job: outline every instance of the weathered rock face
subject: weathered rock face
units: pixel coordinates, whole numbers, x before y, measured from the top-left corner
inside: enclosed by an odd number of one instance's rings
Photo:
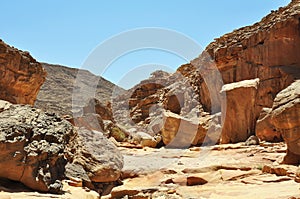
[[[279,93],[275,98],[271,113],[271,120],[276,129],[280,132],[288,147],[287,154],[284,160],[285,163],[296,164],[300,164],[300,136],[299,132],[300,128],[300,80],[298,80],[292,84],[288,87]]]
[[[81,178],[84,183],[84,185],[92,189],[96,190],[102,195],[104,191],[108,187],[112,188],[111,184],[119,179],[123,165],[123,158],[122,156],[114,144],[110,142],[105,138],[101,132],[88,130],[84,128],[79,128],[77,132],[77,137],[75,137],[69,142],[68,149],[68,159],[71,161],[67,170],[69,176],[76,178]]]
[[[117,181],[120,175],[120,171],[123,165],[123,159],[116,147],[105,138],[101,132],[94,131],[83,128],[76,129],[67,121],[52,113],[45,113],[40,110],[31,107],[27,105],[13,105],[5,101],[0,101],[0,177],[21,182],[32,189],[44,192],[52,192],[56,193],[61,190],[62,186],[61,180],[64,179],[66,174],[68,178],[79,178],[85,183],[84,185],[101,193],[108,187],[111,187],[113,182]]]
[[[257,89],[259,85],[259,79],[252,80],[246,80],[229,84],[224,85],[221,92],[226,93],[226,97],[222,101],[222,118],[224,122],[221,138],[221,143],[233,143],[245,141],[247,138],[255,133],[255,125],[256,117],[255,113]]]
[[[67,162],[64,156],[64,150],[71,137],[74,137],[74,131],[72,125],[68,122],[60,118],[53,114],[45,113],[29,106],[15,105],[10,105],[5,102],[1,101],[0,126],[0,177],[22,182],[24,184],[32,189],[44,192],[59,192],[62,187],[61,180],[64,175],[64,166]]]
[[[183,65],[173,74],[163,74],[159,71],[149,79],[141,82],[124,96],[131,96],[130,99],[123,99],[124,103],[120,107],[127,107],[130,113],[125,115],[121,108],[117,108],[117,118],[128,118],[122,122],[146,129],[151,135],[164,134],[163,139],[164,143],[170,143],[177,133],[179,121],[189,121],[191,118],[201,120],[208,114],[212,115],[223,111],[223,120],[222,143],[246,141],[248,137],[260,131],[257,136],[264,140],[280,141],[282,136],[269,125],[267,130],[261,123],[257,123],[263,108],[271,108],[277,93],[288,86],[296,79],[300,77],[300,58],[299,54],[300,48],[300,1],[296,0],[287,6],[271,13],[256,24],[239,29],[225,35],[211,43],[199,57],[187,64]],[[156,120],[162,120],[162,114],[166,109],[176,115],[172,117],[166,117],[166,124],[158,126]],[[223,93],[227,93],[226,102],[220,93],[224,84]],[[220,73],[212,71],[214,67],[218,69]],[[228,110],[224,116],[224,109]],[[256,130],[256,123],[260,129]],[[152,131],[154,126],[156,130]]]
[[[220,71],[225,84],[242,81],[243,80],[259,78],[260,82],[257,99],[258,113],[262,107],[272,107],[273,101],[277,93],[290,84],[295,78],[299,78],[299,72],[300,58],[298,55],[300,43],[299,15],[300,17],[299,1],[294,1],[288,6],[280,9],[263,18],[261,21],[253,25],[236,30],[217,39],[208,46],[206,50],[214,61],[216,66]],[[201,77],[198,80],[194,79],[196,85],[201,88],[199,92],[202,104],[209,110],[211,108],[209,96],[207,92],[206,86]],[[205,53],[198,58],[190,63],[196,68],[208,61]],[[186,67],[191,67],[191,65],[184,65],[177,70],[181,71],[186,71]],[[195,74],[195,69],[185,74],[190,77]],[[222,89],[216,87],[217,91]],[[209,70],[209,64],[206,64]]]
[[[283,141],[282,135],[281,135],[280,131],[278,131],[272,123],[272,120],[270,112],[272,111],[272,108],[264,108],[261,112],[256,124],[256,136],[262,141],[274,142],[278,142]]]
[[[157,104],[161,104],[162,97],[161,97],[164,93],[164,88],[168,86],[169,84],[174,83],[169,78],[171,74],[161,71],[157,71],[153,73],[149,79],[144,80],[133,88],[127,91],[132,94],[128,100],[128,107],[130,112],[130,116],[133,122],[136,123],[142,122],[142,123],[148,119],[149,123],[149,116],[154,110]]]
[[[224,84],[236,83],[244,80],[259,79],[259,84],[256,91],[252,91],[251,97],[254,103],[248,103],[247,108],[250,113],[245,113],[240,117],[244,118],[251,113],[251,121],[247,121],[244,125],[248,124],[247,128],[253,133],[256,127],[256,122],[263,108],[271,108],[274,100],[277,93],[291,84],[296,79],[300,78],[300,59],[299,55],[300,47],[300,31],[299,27],[300,23],[299,19],[300,15],[300,1],[296,0],[287,6],[271,13],[256,24],[239,29],[225,35],[210,44],[203,53],[189,64],[182,65],[178,70],[181,74],[190,79],[191,83],[195,89],[203,108],[207,112],[214,112],[217,110],[212,110],[211,99],[213,95],[217,102],[223,100],[216,95],[215,91],[220,91],[222,86],[221,82],[216,79],[216,74],[210,74],[212,67],[218,68],[222,77]],[[246,107],[235,107],[232,100],[228,99],[227,118],[233,118],[237,116],[236,111],[240,114]],[[269,130],[258,130],[267,133],[265,140],[279,141],[280,137],[277,132],[271,134],[271,127],[269,124]],[[239,130],[238,125],[226,130],[228,124],[225,120],[225,132],[236,134]],[[214,82],[211,86],[213,92],[209,93],[208,87],[202,76],[206,76]],[[236,141],[244,141],[248,138],[244,135],[238,139],[231,138]],[[241,94],[241,100],[235,102],[241,106],[245,105]],[[201,75],[198,71],[199,66],[203,66]],[[270,133],[276,140],[271,140]],[[226,142],[231,139],[229,135]],[[244,98],[249,101],[248,96]],[[212,57],[208,58],[207,53]],[[242,111],[237,109],[243,108]],[[265,136],[259,135],[261,138]]]
[[[9,46],[1,40],[0,41],[0,99],[6,100],[12,103],[29,104],[33,105],[35,101],[40,87],[43,83],[45,81],[46,73],[40,64],[33,58],[32,58],[28,52],[24,52],[17,49]]]

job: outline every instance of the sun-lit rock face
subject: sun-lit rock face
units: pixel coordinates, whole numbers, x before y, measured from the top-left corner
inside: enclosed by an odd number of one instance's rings
[[[24,52],[10,46],[6,44],[0,39],[0,99],[6,100],[12,103],[27,104],[33,105],[35,101],[40,87],[43,83],[45,81],[46,73],[42,67],[42,65],[33,58],[28,52]]]
[[[274,101],[273,106],[271,110],[268,114],[268,117],[271,118],[270,121],[266,120],[261,122],[271,123],[274,127],[280,133],[287,144],[288,147],[287,154],[284,159],[284,163],[291,164],[300,164],[300,131],[299,133],[300,127],[300,80],[297,80],[288,87],[280,92],[276,97]]]
[[[277,93],[289,86],[294,80],[300,78],[300,0],[295,0],[287,6],[274,11],[259,22],[224,35],[208,45],[204,53],[190,63],[181,66],[178,70],[182,74],[190,79],[191,83],[197,92],[201,103],[204,110],[210,112],[212,108],[211,99],[214,96],[218,105],[227,105],[227,110],[226,117],[223,117],[225,124],[225,128],[230,122],[231,130],[222,129],[226,135],[223,140],[223,143],[239,141],[246,141],[243,139],[236,139],[229,135],[241,136],[233,133],[239,131],[240,123],[245,123],[244,119],[251,115],[251,118],[246,129],[250,130],[249,135],[254,134],[256,129],[256,122],[264,113],[267,108],[271,108]],[[258,78],[259,82],[256,88],[250,92],[249,88],[245,89],[238,88],[230,89],[222,94],[227,94],[226,101],[216,92],[220,91],[223,85],[237,84],[244,81]],[[278,141],[282,140],[280,132],[275,129],[271,124],[263,126],[259,123],[258,135],[264,140],[273,141]],[[209,72],[212,67],[218,68],[222,77],[223,83],[216,79],[216,75]],[[210,86],[213,92],[209,92],[208,86],[204,80],[203,76],[216,82]],[[204,68],[201,73],[198,72],[200,66]],[[208,60],[207,52],[210,56]],[[232,104],[236,101],[236,105]],[[217,108],[221,110],[221,106]],[[262,135],[265,133],[269,135]]]
[[[266,108],[272,108],[274,99],[279,92],[287,87],[296,79],[300,78],[300,1],[297,0],[265,17],[259,22],[224,35],[208,45],[204,52],[197,58],[179,68],[175,74],[164,74],[159,71],[133,88],[125,96],[132,96],[116,103],[118,108],[117,117],[127,115],[126,125],[131,121],[135,126],[146,128],[148,133],[152,134],[163,133],[165,137],[176,137],[178,129],[165,131],[164,125],[160,125],[162,131],[154,130],[156,120],[163,120],[162,113],[166,110],[171,112],[183,121],[198,118],[198,122],[209,115],[215,115],[222,111],[223,130],[220,136],[221,143],[233,143],[247,140],[247,138],[257,132],[260,139],[270,141],[282,141],[281,133],[271,125],[267,125],[268,130],[265,123],[260,123],[256,132],[257,120],[262,118]],[[125,106],[129,109],[130,117],[120,108]],[[174,128],[179,122],[170,125]],[[213,68],[218,69],[214,73]],[[168,139],[167,143],[172,142]]]

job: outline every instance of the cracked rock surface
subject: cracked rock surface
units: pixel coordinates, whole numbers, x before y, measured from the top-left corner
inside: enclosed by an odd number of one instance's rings
[[[0,177],[6,178],[12,180],[21,182],[28,187],[43,192],[53,192],[57,193],[61,190],[62,186],[61,180],[64,175],[64,167],[66,163],[66,159],[64,157],[64,148],[70,138],[74,133],[73,128],[70,123],[60,118],[54,114],[46,113],[26,105],[12,105],[6,102],[0,101]]]

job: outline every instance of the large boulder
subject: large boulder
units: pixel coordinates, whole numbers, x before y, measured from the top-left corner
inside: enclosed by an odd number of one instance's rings
[[[255,125],[256,117],[255,112],[256,102],[257,90],[259,83],[259,79],[252,80],[246,80],[239,82],[224,85],[221,92],[226,93],[226,97],[223,97],[222,115],[222,119],[224,122],[221,138],[221,143],[233,143],[246,141],[248,137],[255,133]]]
[[[198,118],[192,118],[188,119],[181,116],[175,113],[169,111],[165,111],[163,114],[162,124],[160,125],[162,138],[163,143],[169,147],[174,148],[183,148],[188,147],[192,145],[211,144],[215,144],[219,141],[220,129],[217,124],[216,120],[219,116],[217,114],[213,116],[208,115],[204,117]]]
[[[71,179],[75,179],[80,178],[89,188],[97,190],[99,193],[103,193],[107,186],[112,186],[112,183],[118,180],[123,163],[123,158],[117,148],[104,137],[102,133],[84,128],[74,128],[72,124],[53,113],[45,113],[40,110],[27,105],[14,105],[4,101],[0,101],[0,177],[21,182],[27,186],[37,191],[59,193],[62,187],[61,181],[66,176]]]
[[[120,177],[123,166],[123,157],[114,144],[107,139],[101,132],[93,130],[89,130],[81,126],[77,131],[77,136],[72,139],[69,143],[67,147],[67,154],[68,163],[66,167],[66,177],[73,179],[81,179],[83,185],[98,192],[101,196],[102,195],[108,194],[118,181]]]
[[[32,189],[44,192],[59,192],[62,187],[61,181],[64,175],[64,167],[67,161],[64,156],[64,150],[71,137],[73,137],[75,132],[71,124],[54,114],[46,113],[26,105],[10,105],[6,102],[0,100],[0,169],[0,177],[21,182]]]
[[[280,92],[276,97],[274,101],[272,109],[268,109],[261,113],[261,117],[257,123],[256,135],[262,140],[271,141],[276,141],[283,138],[287,145],[287,153],[285,157],[283,162],[289,164],[300,164],[300,136],[299,132],[300,128],[300,80],[297,80],[285,89]]]
[[[88,130],[84,128],[79,128],[77,132],[77,137],[74,137],[74,140],[71,141],[68,146],[69,150],[69,159],[73,161],[70,163],[80,165],[85,170],[87,175],[92,182],[100,183],[103,182],[113,182],[118,180],[120,176],[123,165],[123,158],[122,156],[114,144],[108,141],[107,139],[101,132]]]
[[[40,87],[43,83],[45,81],[46,73],[42,67],[42,65],[35,60],[28,52],[24,52],[10,46],[6,44],[1,40],[0,41],[0,98],[1,99],[8,101],[12,103],[27,104],[33,105],[35,101]]]
[[[300,80],[297,80],[288,87],[279,93],[275,98],[271,113],[270,112],[272,119],[272,123],[277,130],[281,132],[283,138],[287,144],[288,149],[287,150],[287,154],[284,159],[284,163],[293,164],[300,164],[300,132],[299,134],[300,128]]]

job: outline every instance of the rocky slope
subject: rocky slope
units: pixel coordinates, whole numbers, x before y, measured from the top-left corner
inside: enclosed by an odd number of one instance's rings
[[[45,82],[42,86],[38,94],[35,106],[41,109],[55,112],[61,115],[72,115],[72,99],[74,84],[77,74],[80,69],[71,68],[59,65],[55,65],[44,63],[42,65],[47,72],[47,77]],[[85,81],[82,86],[90,87],[90,83],[89,80],[99,80],[98,87],[97,85],[95,96],[98,99],[104,104],[110,101],[111,94],[116,86],[112,83],[85,70],[81,70],[80,74]],[[118,89],[123,90],[119,86]]]
[[[46,73],[42,67],[42,65],[35,60],[28,52],[21,51],[4,43],[1,39],[0,41],[0,99],[6,100],[12,103],[30,104],[33,105],[34,103],[40,87],[43,83],[45,81]]]

